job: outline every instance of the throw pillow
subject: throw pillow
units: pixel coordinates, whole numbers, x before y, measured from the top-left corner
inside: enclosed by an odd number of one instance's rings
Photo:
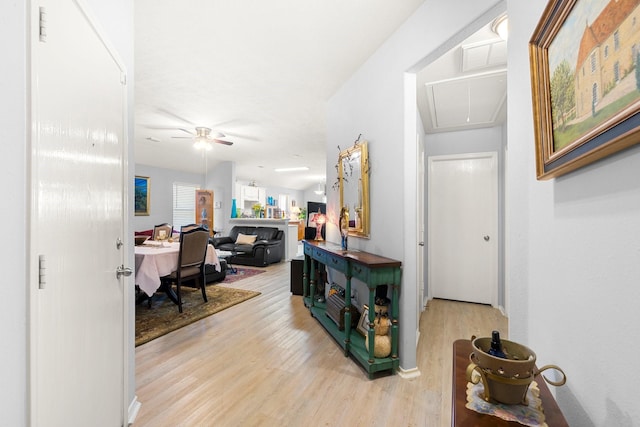
[[[242,244],[253,244],[256,240],[257,236],[255,235],[247,235],[240,233],[239,232],[235,243],[239,245]]]

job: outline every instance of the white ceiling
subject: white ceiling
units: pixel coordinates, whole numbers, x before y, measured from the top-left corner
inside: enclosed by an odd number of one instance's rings
[[[317,2],[294,0],[190,0],[186,2],[147,0],[135,0],[135,162],[141,164],[199,173],[221,161],[233,161],[236,165],[236,179],[255,182],[261,186],[276,186],[302,190],[318,184],[325,177],[325,103],[357,69],[425,0],[360,0],[356,1],[328,0]],[[460,116],[460,106],[450,105],[451,100],[464,101],[464,120],[466,125],[468,88],[462,81],[443,82],[434,86],[429,99],[423,82],[448,79],[479,70],[455,73],[435,71],[439,65],[435,63],[418,76],[419,109],[428,130],[433,116],[438,129],[450,128],[454,115]],[[232,146],[216,144],[206,157],[193,148],[190,140],[182,138],[199,126],[209,127],[226,135],[225,139],[234,142]],[[478,99],[495,107],[498,101],[488,101],[497,93],[495,76],[469,80],[473,100],[481,88],[491,88]],[[306,166],[309,170],[302,172],[275,173],[274,168]],[[469,50],[469,64],[477,64],[476,50]],[[456,63],[457,59],[442,57],[441,61]],[[483,104],[479,110],[487,113],[490,109]],[[448,94],[447,90],[454,90],[455,96]],[[475,113],[470,116],[476,122]]]
[[[419,72],[417,78],[418,107],[426,133],[445,132],[495,126],[506,121],[506,103],[507,87],[506,82],[507,42],[499,38],[492,29],[492,22],[488,24]]]

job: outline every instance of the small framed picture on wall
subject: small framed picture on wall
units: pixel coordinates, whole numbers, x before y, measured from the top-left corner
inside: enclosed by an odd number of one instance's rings
[[[134,195],[134,207],[136,216],[149,216],[149,203],[150,199],[149,194],[149,184],[150,178],[143,176],[135,176]]]

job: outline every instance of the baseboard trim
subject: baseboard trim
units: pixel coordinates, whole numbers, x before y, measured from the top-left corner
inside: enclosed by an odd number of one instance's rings
[[[420,370],[416,367],[411,369],[406,370],[401,367],[399,367],[397,373],[401,378],[406,379],[411,379],[419,377],[421,374]]]
[[[129,426],[133,425],[134,422],[138,414],[141,407],[141,403],[137,400],[137,394],[133,399],[129,406],[128,411],[128,424]]]
[[[499,304],[498,308],[500,312],[503,316],[508,317],[505,310],[504,306],[500,305]]]

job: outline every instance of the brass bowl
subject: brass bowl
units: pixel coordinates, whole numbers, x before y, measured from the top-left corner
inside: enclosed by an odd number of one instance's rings
[[[561,373],[561,379],[557,381],[552,381],[542,375],[543,379],[548,383],[555,386],[560,386],[566,383],[566,375],[557,365],[546,365],[539,369],[535,368],[536,355],[530,348],[509,340],[502,340],[502,346],[507,358],[498,358],[487,353],[491,345],[491,337],[472,338],[473,351],[470,355],[471,362],[468,366],[466,373],[467,380],[475,384],[482,380],[484,388],[484,399],[489,402],[496,402],[506,404],[527,404],[527,391],[530,384],[538,374],[548,369],[553,369]],[[474,372],[480,375],[473,376]]]
[[[480,375],[484,386],[484,400],[508,404],[527,404],[526,396],[528,388],[534,377],[536,355],[532,350],[525,346],[505,339],[501,340],[503,351],[507,355],[506,359],[493,356],[487,353],[491,346],[491,337],[476,338],[472,341],[473,351],[470,355],[471,363],[467,370],[468,379],[473,382],[472,373],[475,369]]]
[[[486,370],[496,375],[507,378],[526,378],[533,375],[536,361],[536,355],[530,348],[512,341],[501,339],[503,350],[508,358],[506,359],[493,356],[487,353],[491,346],[491,337],[483,337],[472,340],[473,351],[470,356],[471,361]]]

